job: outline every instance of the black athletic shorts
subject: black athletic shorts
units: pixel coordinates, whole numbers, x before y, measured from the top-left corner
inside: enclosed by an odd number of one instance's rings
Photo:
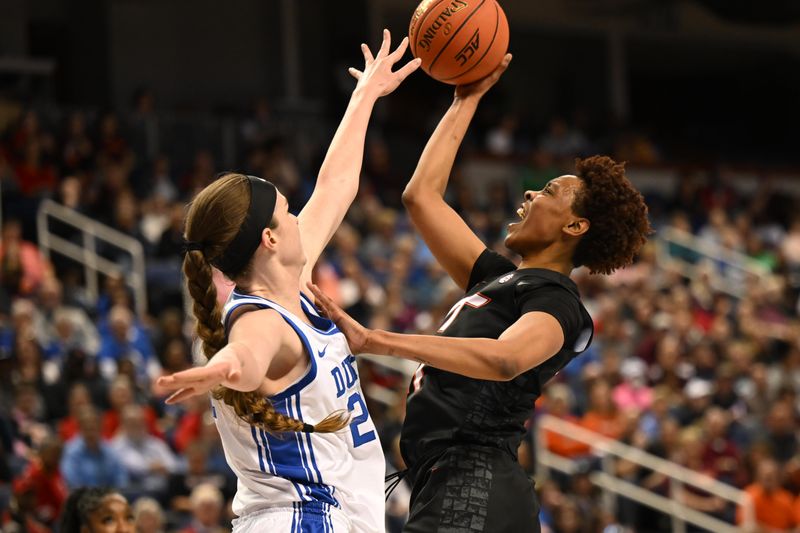
[[[413,482],[409,518],[403,533],[540,533],[538,517],[539,507],[534,491],[533,482],[518,463],[508,452],[495,448],[476,446],[461,446],[450,448],[420,467]]]

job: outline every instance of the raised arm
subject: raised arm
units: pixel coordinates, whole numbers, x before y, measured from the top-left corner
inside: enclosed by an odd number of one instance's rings
[[[403,194],[403,202],[415,226],[436,258],[451,277],[462,289],[466,289],[472,267],[485,246],[464,221],[443,199],[456,155],[481,98],[499,79],[511,60],[509,53],[498,68],[488,77],[469,85],[457,87],[453,103],[439,123],[424,149],[414,173]]]
[[[388,30],[384,30],[381,48],[375,58],[365,44],[361,45],[365,60],[364,72],[351,68],[350,72],[358,81],[347,108],[328,150],[319,172],[314,190],[309,201],[298,216],[301,237],[307,262],[301,276],[300,288],[305,287],[306,282],[311,280],[311,272],[319,256],[340,224],[357,193],[362,163],[366,131],[373,107],[377,99],[394,91],[405,78],[419,66],[419,60],[412,60],[394,73],[392,67],[403,55],[407,47],[407,38],[403,40],[396,50],[390,53],[390,35]]]

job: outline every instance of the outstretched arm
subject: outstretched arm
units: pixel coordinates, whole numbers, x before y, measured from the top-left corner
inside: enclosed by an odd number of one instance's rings
[[[420,60],[412,60],[394,73],[392,68],[405,52],[408,42],[405,38],[395,51],[390,53],[390,35],[388,30],[384,30],[382,47],[374,58],[366,44],[361,45],[366,63],[363,72],[351,68],[350,72],[358,81],[347,108],[331,143],[318,175],[316,185],[309,201],[298,216],[302,242],[307,261],[301,276],[301,289],[311,278],[311,272],[319,256],[340,224],[357,193],[362,162],[367,127],[373,107],[378,98],[394,91],[405,78],[419,66]]]
[[[502,333],[498,339],[482,338],[461,338],[427,335],[413,335],[366,329],[341,309],[316,286],[309,286],[321,310],[334,321],[347,338],[350,349],[355,353],[370,353],[387,355],[412,360],[444,370],[473,378],[497,381],[508,381],[545,361],[557,353],[564,344],[564,335],[562,327],[554,316],[543,312],[532,312],[526,313]]]
[[[473,84],[457,87],[453,103],[440,122],[428,142],[421,156],[416,169],[403,194],[403,202],[415,226],[438,261],[460,287],[465,290],[473,266],[485,246],[464,221],[443,199],[456,155],[481,98],[499,79],[511,60],[511,55],[507,54],[500,65],[491,75]]]
[[[189,369],[159,378],[156,382],[156,387],[164,391],[175,391],[166,401],[170,404],[179,402],[200,394],[204,394],[221,385],[236,390],[246,392],[256,390],[263,382],[272,359],[284,343],[284,335],[274,333],[284,331],[280,324],[284,321],[279,314],[270,310],[260,310],[243,314],[237,321],[236,326],[231,332],[229,343],[209,360],[206,365]]]

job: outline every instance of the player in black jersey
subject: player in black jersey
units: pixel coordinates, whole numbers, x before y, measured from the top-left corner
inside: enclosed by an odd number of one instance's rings
[[[526,533],[540,531],[534,487],[517,461],[517,449],[525,432],[524,425],[544,384],[591,343],[593,322],[581,302],[577,287],[568,276],[574,267],[584,265],[593,273],[608,273],[631,262],[651,231],[643,198],[624,177],[624,167],[601,155],[577,161],[576,174],[556,177],[540,191],[527,191],[517,213],[522,220],[509,226],[505,245],[522,257],[519,267],[495,252],[489,251],[443,198],[455,155],[482,96],[496,83],[510,62],[510,54],[493,74],[477,83],[456,88],[454,101],[430,139],[402,198],[413,222],[440,263],[466,294],[454,305],[435,336],[409,335],[364,329],[315,287],[311,287],[321,307],[346,335],[352,351],[392,355],[421,362],[409,390],[401,447],[413,486],[409,519],[404,531],[410,533],[455,532]]]

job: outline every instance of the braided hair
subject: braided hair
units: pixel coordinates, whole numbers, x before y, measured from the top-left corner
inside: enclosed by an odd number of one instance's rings
[[[185,240],[202,244],[202,248],[188,250],[184,258],[183,269],[189,292],[193,301],[193,313],[196,320],[196,334],[202,340],[204,354],[209,360],[226,345],[227,341],[215,286],[212,280],[212,261],[221,256],[236,235],[248,212],[250,197],[250,190],[247,175],[227,173],[201,191],[190,204],[185,230]],[[220,386],[212,392],[212,396],[232,407],[237,416],[248,424],[273,433],[310,430],[308,425],[299,420],[276,411],[268,398],[256,391],[244,392]],[[337,412],[330,415],[312,427],[314,432],[335,432],[346,426],[348,422],[346,415]],[[251,271],[252,257],[240,272],[222,272],[230,279],[245,279]],[[269,228],[278,227],[274,217]]]

